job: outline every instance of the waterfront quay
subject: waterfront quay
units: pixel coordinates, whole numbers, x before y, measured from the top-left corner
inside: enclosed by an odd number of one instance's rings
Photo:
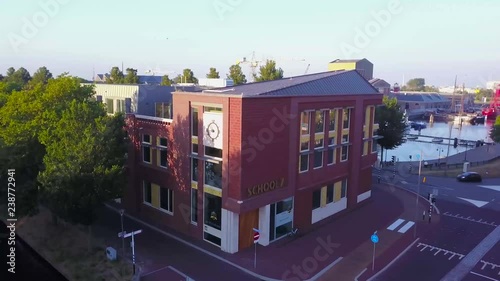
[[[407,136],[419,136],[416,141],[408,140],[400,146],[391,150],[384,150],[383,161],[390,161],[394,155],[398,162],[402,162],[417,161],[416,156],[421,154],[424,161],[441,159],[450,156],[463,153],[473,148],[478,140],[487,143],[492,143],[489,137],[489,133],[491,129],[491,124],[477,125],[463,124],[462,126],[452,123],[435,123],[427,124],[426,128],[419,131],[410,129]],[[460,141],[456,148],[453,146],[455,137]],[[441,143],[432,142],[432,139],[443,139]],[[466,140],[468,145],[466,146],[459,140]],[[382,157],[379,153],[379,159]]]

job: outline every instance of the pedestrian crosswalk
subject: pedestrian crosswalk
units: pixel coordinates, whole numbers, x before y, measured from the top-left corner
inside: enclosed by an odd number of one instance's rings
[[[390,225],[387,228],[387,230],[393,231],[397,231],[399,233],[406,233],[409,229],[415,225],[415,222],[411,221],[408,221],[399,218]],[[404,225],[402,224],[406,221],[406,222]]]

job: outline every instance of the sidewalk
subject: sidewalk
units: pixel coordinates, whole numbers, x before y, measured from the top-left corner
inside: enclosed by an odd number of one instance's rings
[[[258,245],[257,252],[257,268],[254,269],[254,251],[253,247],[234,254],[223,253],[220,249],[202,241],[196,240],[169,229],[161,229],[183,240],[187,245],[173,239],[129,218],[125,218],[126,231],[144,229],[136,238],[136,249],[137,259],[143,271],[143,275],[156,271],[146,280],[162,280],[158,270],[171,265],[196,281],[226,279],[239,274],[245,275],[242,270],[252,274],[260,279],[244,279],[237,277],[239,281],[248,280],[330,280],[353,280],[367,267],[371,270],[364,273],[363,278],[372,274],[371,267],[373,247],[369,237],[377,230],[381,241],[377,245],[376,271],[382,268],[413,241],[413,227],[404,234],[385,229],[399,218],[415,221],[415,194],[380,183],[372,191],[372,200],[356,210],[336,218],[324,219],[313,232],[291,238],[286,237],[265,247]],[[121,231],[119,214],[110,210],[104,210],[94,229],[96,235],[108,237],[108,242],[121,252],[121,243],[116,234]],[[428,209],[428,203],[420,199],[419,214]],[[158,276],[158,279],[149,278],[153,275]],[[119,204],[113,204],[115,208],[119,208]],[[422,222],[417,221],[418,228]]]

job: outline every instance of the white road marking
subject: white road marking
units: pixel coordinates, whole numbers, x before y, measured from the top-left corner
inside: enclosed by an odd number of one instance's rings
[[[460,197],[456,197],[458,198],[468,202],[478,207],[481,207],[489,203],[488,201],[482,201],[470,199]]]
[[[494,247],[496,243],[500,240],[500,226],[497,227],[482,240],[472,251],[468,253],[466,257],[449,272],[441,279],[441,281],[450,280],[462,280],[474,267],[477,263],[481,261],[482,257]]]
[[[478,273],[473,272],[471,271],[470,273],[484,278],[490,280],[494,281],[498,281],[500,280],[496,279],[483,275],[482,275]]]
[[[497,191],[500,191],[500,185],[479,185],[479,187],[490,189]]]
[[[409,183],[405,181],[401,181],[402,184],[407,184]]]
[[[408,221],[404,226],[400,228],[398,232],[400,233],[404,233],[409,229],[415,224],[413,221]]]
[[[395,222],[388,227],[387,228],[387,229],[392,231],[397,228],[400,224],[401,224],[406,220],[401,219],[397,219]]]
[[[437,247],[423,243],[418,243],[417,248],[421,246],[423,246],[423,248],[419,251],[422,252],[426,249],[429,248],[429,251],[432,252],[433,250],[437,250],[435,254],[434,252],[434,256],[441,252],[444,252],[443,255],[452,254],[448,259],[449,260],[451,260],[453,257],[458,256],[460,260],[461,259],[465,256],[464,255],[451,251]]]
[[[466,218],[463,216],[462,216],[459,214],[454,215],[448,212],[446,212],[442,214],[442,215],[451,217],[460,219],[469,221],[483,224],[491,226],[499,226],[494,222],[483,221],[482,219],[477,220],[470,217]]]

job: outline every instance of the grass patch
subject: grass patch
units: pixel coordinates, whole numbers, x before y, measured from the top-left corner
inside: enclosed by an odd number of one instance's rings
[[[93,236],[91,240],[91,251],[88,250],[88,231],[86,227],[76,226],[60,221],[58,225],[54,225],[49,211],[45,209],[41,209],[39,214],[35,216],[22,219],[18,221],[16,232],[34,249],[46,259],[57,269],[71,280],[86,281],[98,281],[102,280],[113,281],[131,280],[133,275],[132,272],[132,267],[128,262],[120,260],[116,261],[110,261],[106,258],[104,241]]]
[[[500,177],[500,157],[488,163],[478,166],[469,167],[469,171],[477,172],[484,178],[495,178]],[[422,175],[436,176],[451,177],[455,177],[459,174],[463,172],[463,167],[459,168],[455,168],[446,170],[445,168],[438,169],[434,168],[431,170],[422,168]]]

